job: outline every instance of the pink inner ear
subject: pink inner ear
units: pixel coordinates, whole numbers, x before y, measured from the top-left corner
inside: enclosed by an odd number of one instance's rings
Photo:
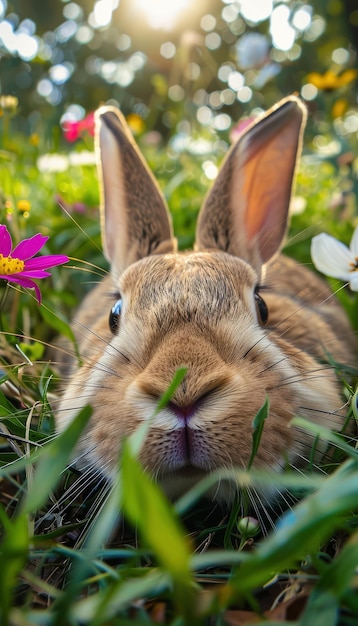
[[[104,248],[107,258],[111,264],[111,270],[115,276],[119,275],[131,264],[144,257],[162,250],[175,250],[175,243],[172,236],[172,225],[163,194],[131,135],[123,115],[117,110],[110,107],[103,107],[97,115],[97,148],[98,172],[101,183],[101,198],[102,234],[104,238]]]
[[[241,198],[244,206],[242,213],[247,240],[257,243],[261,260],[265,262],[280,249],[286,229],[288,212],[297,153],[301,119],[289,118],[284,126],[270,124],[264,131],[252,136],[239,158],[241,177]],[[263,122],[272,121],[268,119]]]
[[[257,180],[256,176],[257,172],[257,162],[253,159],[245,164],[245,174],[243,178],[243,187],[242,192],[244,198],[256,197],[256,201],[254,210],[246,211],[244,215],[245,229],[246,234],[249,240],[251,240],[260,232],[267,217],[266,212],[266,205],[262,200],[261,202],[262,188],[260,184],[261,191],[254,189],[255,184],[257,188]]]
[[[221,249],[250,263],[257,270],[280,250],[286,230],[288,213],[297,157],[300,153],[301,135],[306,117],[305,108],[296,97],[292,96],[282,101],[245,132],[233,146],[223,163],[216,181],[205,200],[199,215],[196,236],[196,249]]]
[[[277,237],[279,233],[285,231],[286,216],[290,199],[290,189],[285,180],[285,173],[286,167],[282,165],[282,160],[285,156],[285,150],[278,150],[273,141],[261,155],[257,155],[246,162],[244,172],[242,189],[243,197],[249,199],[251,204],[244,216],[246,234],[250,240],[260,235],[264,229],[266,233],[266,240],[271,237]],[[282,174],[282,180],[274,173],[275,169]]]

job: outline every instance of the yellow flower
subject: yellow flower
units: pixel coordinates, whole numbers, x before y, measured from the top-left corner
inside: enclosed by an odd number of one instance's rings
[[[0,107],[2,111],[7,110],[14,110],[17,108],[18,104],[18,98],[14,96],[8,95],[3,95],[1,96],[0,97]]]
[[[133,134],[137,134],[143,131],[145,126],[143,120],[138,114],[132,113],[126,117],[126,120]]]
[[[348,101],[342,98],[340,98],[333,104],[332,111],[332,115],[333,119],[335,119],[339,117],[342,117],[347,110],[349,105]]]
[[[308,82],[312,84],[320,90],[328,91],[332,91],[338,89],[347,85],[354,81],[358,75],[358,71],[354,69],[347,69],[342,74],[338,74],[332,70],[328,70],[324,74],[320,74],[316,72],[310,73],[307,78]]]
[[[35,147],[37,147],[39,144],[39,135],[36,133],[32,133],[30,136],[29,141],[30,139],[30,144]]]
[[[22,199],[17,202],[17,210],[24,214],[29,212],[31,208],[31,205],[29,201],[25,199]]]

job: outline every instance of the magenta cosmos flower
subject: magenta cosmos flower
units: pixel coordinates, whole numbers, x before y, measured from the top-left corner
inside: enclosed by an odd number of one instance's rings
[[[94,113],[92,112],[87,115],[84,119],[77,121],[72,121],[66,120],[63,124],[63,130],[66,141],[72,143],[79,139],[83,134],[87,132],[90,136],[94,136],[95,130]]]
[[[50,272],[44,271],[51,267],[65,263],[69,260],[67,256],[61,255],[46,255],[35,258],[33,258],[47,242],[49,237],[37,234],[30,238],[22,241],[12,250],[12,239],[5,225],[0,225],[0,278],[27,288],[31,288],[35,290],[36,296],[39,303],[41,303],[41,292],[38,286],[33,279],[41,279],[50,276]]]

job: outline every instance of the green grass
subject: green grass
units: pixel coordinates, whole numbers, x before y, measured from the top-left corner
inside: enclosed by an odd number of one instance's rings
[[[264,474],[252,468],[239,472],[216,472],[172,504],[143,471],[137,459],[145,432],[140,431],[128,440],[121,461],[121,477],[109,492],[100,480],[96,491],[69,466],[72,450],[90,414],[90,408],[84,409],[67,431],[56,437],[52,410],[59,392],[59,376],[50,347],[58,333],[72,339],[68,319],[85,292],[107,271],[101,252],[97,210],[98,194],[94,165],[72,166],[64,172],[38,172],[35,159],[49,148],[45,145],[31,146],[25,136],[5,134],[0,158],[0,222],[7,224],[15,241],[39,232],[50,236],[46,252],[68,254],[72,259],[68,266],[53,269],[51,279],[42,282],[43,306],[38,306],[31,293],[0,286],[0,431],[0,531],[0,621],[3,626],[47,626],[147,624],[240,624],[257,613],[257,623],[265,612],[267,625],[282,622],[304,626],[354,625],[358,619],[357,567],[358,563],[358,455],[353,441],[306,423],[298,425],[330,443],[335,452],[331,466],[319,472],[308,467],[305,473]],[[286,251],[303,262],[308,262],[310,236],[324,230],[348,243],[358,215],[351,196],[331,206],[332,197],[356,186],[355,170],[340,167],[335,161],[309,156],[302,161],[296,193],[308,201],[304,211],[293,216],[291,232]],[[195,217],[208,184],[202,169],[203,161],[219,162],[223,154],[213,146],[212,155],[174,154],[173,149],[147,150],[147,156],[169,200],[181,248],[192,245]],[[250,485],[265,484],[292,492],[299,502],[276,522],[276,529],[259,535],[253,520],[242,519],[238,502],[229,513],[203,501],[206,490],[230,475],[242,486],[243,494]],[[357,328],[358,296],[341,290],[338,294]],[[264,406],[253,426],[252,459],[258,448],[266,412]],[[357,395],[346,381],[347,416],[357,418]],[[23,199],[31,204],[28,215],[20,209]],[[66,212],[57,204],[59,196]],[[282,605],[271,608],[279,598]]]

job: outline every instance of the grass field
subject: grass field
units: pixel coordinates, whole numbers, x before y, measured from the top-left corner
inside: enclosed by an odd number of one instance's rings
[[[279,505],[261,525],[238,501],[229,512],[202,499],[206,490],[228,474],[214,474],[172,504],[142,470],[137,458],[144,432],[129,438],[122,455],[120,478],[110,491],[99,476],[80,475],[70,464],[72,451],[91,413],[90,407],[85,408],[68,430],[55,438],[54,414],[61,382],[52,346],[58,334],[70,341],[72,351],[76,349],[68,320],[86,291],[108,271],[101,252],[98,218],[98,190],[90,137],[79,143],[71,154],[43,137],[27,137],[10,132],[11,120],[2,118],[3,148],[0,154],[0,216],[16,243],[39,232],[48,237],[45,254],[66,254],[71,261],[51,270],[52,277],[41,281],[42,305],[37,303],[33,292],[0,281],[0,488],[0,621],[3,626],[31,626],[158,624],[238,625],[249,623],[346,626],[358,623],[358,517],[358,453],[353,438],[296,420],[296,425],[311,432],[313,440],[328,441],[333,449],[329,466],[316,467],[310,464],[299,473],[263,474],[251,469],[234,473],[242,489],[265,483],[285,494],[290,506]],[[292,226],[285,252],[308,264],[311,237],[324,230],[348,245],[357,222],[355,161],[342,157],[350,153],[342,141],[335,154],[306,143],[293,204]],[[180,247],[189,248],[193,241],[195,219],[210,180],[225,151],[224,143],[208,132],[187,142],[173,140],[169,146],[150,146],[143,135],[139,140],[169,202]],[[347,407],[347,420],[358,420],[357,392],[353,383],[358,371],[336,363]],[[332,278],[331,285],[358,330],[358,297]],[[264,407],[252,440],[255,451],[264,417]],[[51,150],[51,160],[42,157]],[[326,148],[332,137],[326,136]]]

